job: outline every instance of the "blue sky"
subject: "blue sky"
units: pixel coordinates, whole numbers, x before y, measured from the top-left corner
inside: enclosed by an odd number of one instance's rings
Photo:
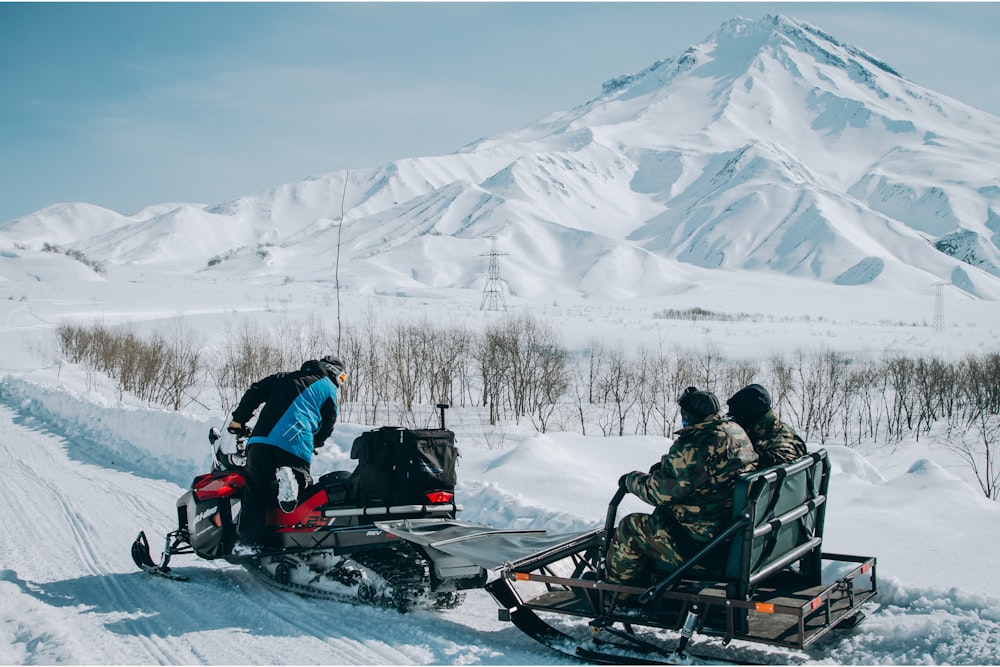
[[[83,201],[126,213],[164,202],[216,203],[337,169],[374,167],[398,158],[449,153],[476,139],[528,124],[551,112],[572,108],[597,96],[605,79],[639,70],[704,39],[729,18],[780,13],[805,20],[887,62],[912,81],[999,116],[1000,3],[726,3],[526,3],[0,3],[0,222],[58,202]]]

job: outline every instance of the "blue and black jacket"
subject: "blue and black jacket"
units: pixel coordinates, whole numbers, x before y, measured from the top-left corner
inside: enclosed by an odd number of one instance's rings
[[[332,433],[337,417],[337,384],[321,367],[317,361],[306,361],[299,371],[277,373],[255,382],[246,392],[232,415],[234,421],[244,424],[251,419],[259,406],[265,404],[255,425],[247,446],[257,443],[264,443],[283,449],[310,464],[314,449],[321,447]]]

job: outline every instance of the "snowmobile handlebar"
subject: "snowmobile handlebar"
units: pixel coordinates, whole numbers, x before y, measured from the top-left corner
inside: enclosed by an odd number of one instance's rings
[[[224,453],[221,447],[217,443],[221,437],[220,431],[215,427],[211,427],[209,433],[208,438],[214,452],[213,461],[213,471],[218,470],[226,470],[243,467],[246,463],[246,447],[245,443],[249,433],[245,435],[239,434],[235,435],[236,453]]]

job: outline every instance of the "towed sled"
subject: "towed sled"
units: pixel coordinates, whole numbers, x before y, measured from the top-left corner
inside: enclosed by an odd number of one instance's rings
[[[726,662],[727,649],[711,646],[714,656],[698,656],[687,646],[695,634],[721,638],[724,648],[734,640],[804,651],[833,629],[855,627],[874,606],[876,591],[876,558],[823,552],[823,533],[830,467],[826,451],[821,449],[794,462],[743,475],[735,487],[732,523],[677,569],[663,572],[655,568],[643,586],[624,586],[602,582],[605,555],[624,493],[620,489],[611,501],[603,528],[572,535],[516,534],[425,520],[377,522],[378,526],[423,547],[442,551],[499,572],[485,587],[500,606],[499,616],[549,648],[587,661],[608,664],[689,664]]]
[[[386,427],[361,434],[353,443],[351,456],[360,462],[354,472],[338,471],[324,475],[299,493],[295,507],[287,513],[276,507],[268,511],[265,522],[272,534],[273,547],[252,555],[234,555],[241,498],[247,482],[242,438],[237,440],[236,453],[223,453],[219,431],[211,428],[209,440],[215,450],[211,472],[197,476],[176,504],[178,527],[166,535],[160,561],[153,561],[145,532],[139,533],[130,550],[134,563],[146,572],[174,579],[187,579],[170,567],[172,557],[189,553],[206,560],[223,559],[238,564],[274,587],[310,596],[393,607],[402,613],[416,607],[451,608],[463,602],[465,590],[484,586],[488,571],[466,560],[403,539],[375,525],[377,521],[407,519],[453,521],[461,507],[454,500],[457,452],[453,432],[444,427],[445,404],[440,404],[440,428],[420,430]]]

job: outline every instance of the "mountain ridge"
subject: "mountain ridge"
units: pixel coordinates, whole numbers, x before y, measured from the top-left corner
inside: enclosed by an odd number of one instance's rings
[[[296,256],[296,277],[306,279],[328,271],[332,243],[342,243],[347,280],[357,267],[375,291],[396,292],[400,284],[473,289],[483,278],[489,236],[497,236],[516,273],[529,272],[532,279],[506,276],[509,292],[527,296],[539,282],[577,293],[652,294],[676,291],[695,269],[766,271],[846,286],[875,285],[913,291],[944,280],[979,298],[1000,299],[1000,188],[991,166],[1000,161],[1000,119],[913,84],[877,58],[805,22],[771,14],[758,21],[735,16],[705,40],[636,73],[605,81],[601,95],[568,111],[552,113],[534,123],[472,143],[446,155],[400,159],[380,167],[327,174],[215,205],[157,205],[126,217],[87,205],[50,207],[0,226],[0,237],[31,246],[50,238],[108,263],[183,266],[186,270],[217,271],[239,258],[241,270],[260,275],[289,270],[288,263],[268,260],[268,247]],[[622,257],[631,257],[622,285],[607,267],[620,265]],[[430,257],[448,258],[456,266],[428,270]],[[598,289],[596,275],[611,281]]]

